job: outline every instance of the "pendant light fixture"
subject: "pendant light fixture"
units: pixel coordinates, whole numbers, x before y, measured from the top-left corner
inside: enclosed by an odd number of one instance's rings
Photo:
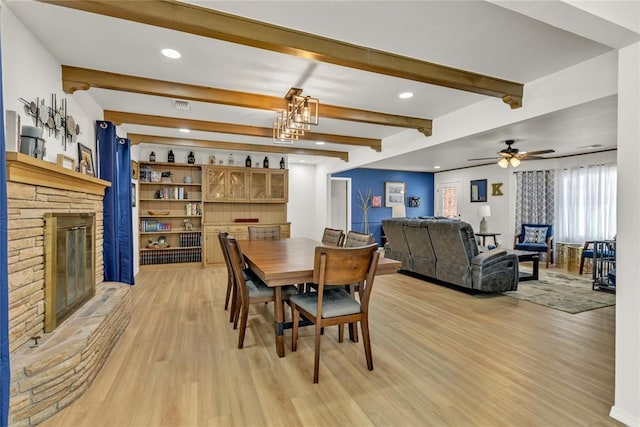
[[[308,96],[302,96],[302,89],[298,88],[291,88],[284,97],[285,101],[285,108],[279,113],[273,124],[273,141],[277,143],[292,143],[304,135],[304,132],[310,130],[312,125],[318,125],[319,109],[319,99]]]

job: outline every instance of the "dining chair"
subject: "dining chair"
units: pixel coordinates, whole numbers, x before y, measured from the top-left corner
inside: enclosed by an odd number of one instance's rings
[[[372,234],[361,233],[350,230],[348,231],[344,240],[343,247],[354,247],[365,246],[376,242]]]
[[[235,238],[227,236],[226,241],[232,268],[234,275],[238,301],[235,308],[234,319],[234,329],[238,328],[238,320],[240,320],[240,327],[238,341],[238,348],[242,349],[243,347],[248,318],[249,308],[250,304],[267,303],[275,300],[274,288],[270,288],[261,280],[255,276],[248,278],[243,273],[244,260],[237,242]],[[292,285],[286,285],[281,288],[284,310],[284,302],[289,299],[291,295],[298,293],[298,289]]]
[[[231,302],[231,307],[230,311],[229,322],[234,322],[234,318],[238,316],[236,315],[238,304],[238,300],[235,277],[233,271],[227,243],[228,236],[227,232],[223,231],[219,233],[219,238],[224,259],[227,267],[228,277],[225,301],[225,310],[227,310],[230,302]],[[249,280],[256,277],[253,273],[246,265],[243,260],[242,265],[242,273],[245,280]]]
[[[379,257],[376,243],[362,247],[348,248],[321,246],[315,248],[313,281],[317,284],[318,292],[298,294],[290,297],[293,324],[292,343],[292,351],[296,351],[297,347],[300,312],[315,326],[314,384],[318,382],[321,332],[324,327],[336,325],[360,322],[367,365],[368,369],[372,371],[373,367],[368,319],[368,308]],[[351,283],[362,283],[359,290],[359,301],[344,288]]]
[[[278,224],[277,226],[248,226],[249,240],[280,240],[281,236],[281,228]]]
[[[343,231],[338,229],[326,228],[325,227],[322,238],[322,243],[326,245],[333,246],[342,246],[345,235]]]

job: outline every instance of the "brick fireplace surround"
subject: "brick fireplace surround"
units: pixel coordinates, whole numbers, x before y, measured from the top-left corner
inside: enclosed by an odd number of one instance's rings
[[[11,372],[11,389],[9,423],[13,426],[28,426],[35,425],[50,417],[82,395],[90,385],[130,320],[130,285],[103,281],[103,199],[105,188],[111,186],[109,182],[68,170],[53,164],[18,153],[7,152],[8,234],[9,320],[9,337]],[[86,212],[96,214],[95,269],[96,295],[51,333],[44,334],[44,287],[45,281],[44,214],[51,212]],[[41,337],[38,346],[33,347],[35,335]]]

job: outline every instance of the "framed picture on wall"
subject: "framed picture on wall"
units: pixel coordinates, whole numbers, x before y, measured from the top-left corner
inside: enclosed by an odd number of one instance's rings
[[[382,205],[382,196],[376,195],[378,196],[372,196],[371,205],[373,207],[381,207]]]
[[[487,182],[486,178],[481,180],[472,180],[470,187],[470,202],[487,202]]]
[[[139,179],[139,165],[137,161],[133,161],[131,162],[132,174],[132,179],[137,180]]]
[[[406,202],[405,200],[406,190],[406,183],[402,182],[385,182],[385,207],[404,206]]]
[[[93,154],[92,150],[88,147],[80,143],[78,143],[79,156],[78,156],[80,172],[93,176],[95,176],[95,170],[94,165]]]

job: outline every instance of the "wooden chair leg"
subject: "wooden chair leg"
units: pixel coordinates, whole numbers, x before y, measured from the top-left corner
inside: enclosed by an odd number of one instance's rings
[[[373,370],[372,354],[371,347],[369,331],[368,323],[368,319],[366,317],[360,320],[361,325],[363,342],[368,369]]]
[[[349,326],[349,336],[351,341],[356,343],[358,342],[358,338],[357,323],[350,323]]]
[[[233,329],[237,329],[238,325],[238,322],[240,315],[241,310],[243,310],[243,305],[239,298],[236,301],[236,303],[235,310],[233,314]]]
[[[583,273],[584,265],[585,261],[585,257],[582,256],[581,259],[579,269],[579,274],[582,275]]]
[[[293,323],[292,332],[292,352],[298,351],[297,350],[298,331],[299,325],[298,326],[299,319],[299,311],[296,309],[295,304],[291,304],[292,318],[292,325]]]
[[[231,306],[229,316],[229,322],[233,322],[236,317],[236,311],[238,307],[239,301],[239,299],[235,288],[233,285],[231,295]],[[238,326],[234,325],[234,328]]]
[[[548,251],[547,250],[546,259],[546,267],[548,270],[550,263],[551,253]]]
[[[225,302],[224,309],[227,310],[228,308],[231,294],[232,286],[231,280],[228,280],[228,282],[226,292]]]
[[[344,324],[340,324],[338,325],[339,329],[339,343],[342,343],[344,340]]]
[[[238,348],[242,350],[243,346],[245,335],[247,324],[249,307],[245,307],[243,304],[240,323],[240,327],[238,341]]]
[[[315,344],[314,367],[314,381],[313,379],[314,384],[318,383],[319,371],[320,348],[321,338],[321,329],[316,323],[315,334]]]

